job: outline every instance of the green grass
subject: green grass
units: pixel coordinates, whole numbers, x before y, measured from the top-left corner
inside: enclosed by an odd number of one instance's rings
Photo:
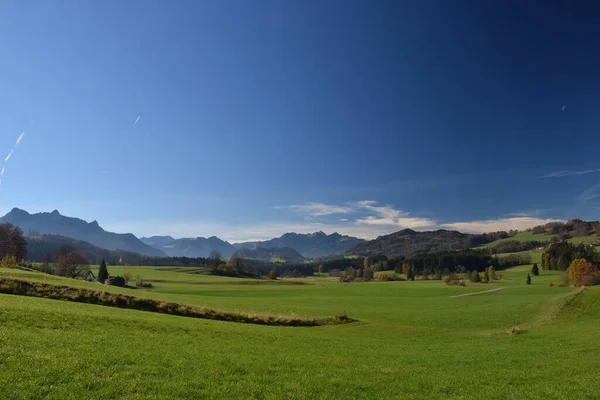
[[[110,307],[0,294],[0,399],[32,398],[68,399],[73,398],[293,398],[526,399],[596,399],[600,388],[596,376],[599,369],[600,288],[591,288],[576,295],[576,289],[547,286],[561,282],[558,273],[544,271],[527,286],[524,281],[531,266],[522,266],[504,271],[504,280],[491,284],[472,284],[465,288],[444,286],[440,281],[337,283],[335,278],[312,277],[304,279],[307,285],[228,285],[227,277],[216,281],[221,284],[194,284],[194,279],[214,281],[212,276],[187,274],[176,269],[126,267],[135,275],[163,281],[150,290],[109,288],[118,292],[219,309],[319,317],[344,313],[359,319],[359,323],[308,328],[253,325],[188,318]],[[1,276],[95,288],[100,285],[21,271],[0,269]],[[506,288],[492,293],[454,298],[448,296],[498,288]],[[505,333],[514,323],[526,332],[513,337]],[[114,267],[108,267],[113,275],[121,272]]]
[[[575,243],[587,243],[594,242],[600,240],[600,238],[596,236],[585,236],[581,237],[576,237],[568,239],[568,242]]]
[[[531,232],[520,232],[515,235],[511,237],[503,239],[499,239],[494,241],[477,247],[478,248],[483,248],[494,247],[499,244],[505,242],[510,241],[514,241],[525,242],[532,241],[547,242],[551,241],[554,235],[550,235],[534,234]]]

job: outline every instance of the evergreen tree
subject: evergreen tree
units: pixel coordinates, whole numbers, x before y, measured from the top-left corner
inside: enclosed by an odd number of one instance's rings
[[[98,273],[97,280],[101,283],[105,283],[105,282],[109,277],[109,275],[107,269],[106,264],[104,259],[102,259]]]
[[[534,263],[532,268],[531,270],[531,274],[535,276],[538,276],[539,274],[539,269],[537,263]]]
[[[558,263],[557,266],[558,270],[562,271],[566,271],[568,269],[569,265],[569,261],[567,257],[565,254],[561,254],[558,259]]]
[[[489,283],[489,276],[488,272],[489,268],[490,267],[486,268],[483,274],[483,281],[481,282],[485,283]]]
[[[530,274],[527,275],[526,284],[530,285],[531,283],[531,278]]]

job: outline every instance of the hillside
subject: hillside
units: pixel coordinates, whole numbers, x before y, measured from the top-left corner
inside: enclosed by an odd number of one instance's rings
[[[119,249],[125,250],[149,256],[160,256],[164,257],[166,254],[160,250],[150,246],[144,243],[131,233],[121,234],[106,231],[95,221],[89,223],[80,219],[63,216],[56,210],[50,213],[41,213],[31,214],[15,207],[11,212],[0,218],[0,223],[9,223],[21,227],[26,235],[34,234],[39,235],[49,234],[65,236],[90,243],[101,248],[114,250]]]
[[[124,263],[135,263],[144,258],[140,254],[123,250],[109,250],[98,247],[84,241],[58,235],[41,235],[37,236],[30,236],[26,237],[28,248],[28,259],[31,261],[42,261],[48,257],[53,261],[60,247],[64,245],[68,245],[72,247],[72,251],[78,251],[85,255],[88,260],[94,264],[99,264],[103,258],[106,262],[113,263],[122,258]]]
[[[246,242],[234,244],[234,247],[238,249],[251,249],[259,247],[273,248],[276,247],[289,247],[294,249],[304,257],[309,258],[314,258],[336,254],[342,254],[355,245],[364,241],[361,239],[336,233],[328,235],[320,231],[310,234],[286,233],[280,237],[260,242]]]
[[[169,236],[155,236],[147,238],[140,238],[144,243],[153,246],[171,257],[208,257],[212,251],[218,251],[223,257],[229,257],[237,250],[231,244],[214,236],[207,238],[202,237],[192,238],[173,239]]]
[[[253,249],[241,249],[234,253],[234,256],[238,256],[247,259],[253,259],[270,262],[271,261],[298,262],[302,262],[306,259],[293,248],[286,247],[270,248],[258,247]]]
[[[442,230],[418,232],[410,229],[406,229],[388,235],[382,236],[370,241],[359,243],[346,251],[346,255],[374,256],[379,255],[385,255],[388,257],[395,257],[402,256],[409,257],[415,254],[426,252],[446,251],[472,247],[479,244],[487,243],[495,238],[494,234],[490,235],[476,235],[463,233],[456,231]]]

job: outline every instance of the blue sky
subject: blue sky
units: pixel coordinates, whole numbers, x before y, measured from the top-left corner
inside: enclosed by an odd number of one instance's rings
[[[40,2],[16,1],[0,5],[2,84],[0,91],[0,150],[12,156],[1,164],[0,213],[18,207],[33,212],[59,210],[62,214],[97,221],[106,229],[143,235],[216,236],[233,241],[270,238],[286,232],[336,231],[367,238],[409,227],[422,230],[443,227],[475,232],[527,227],[555,219],[598,219],[600,200],[600,162],[594,152],[600,143],[600,11],[536,1],[484,5],[479,2],[230,1],[216,2],[74,1]],[[23,131],[23,138],[17,149],[14,144]]]

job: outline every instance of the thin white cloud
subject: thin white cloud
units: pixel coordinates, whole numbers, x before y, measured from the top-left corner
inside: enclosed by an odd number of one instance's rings
[[[108,174],[112,174],[112,173],[111,171],[103,170],[98,172],[101,172],[99,173]]]
[[[14,152],[14,150],[11,150],[9,154],[6,156],[5,161],[6,162],[11,158]]]
[[[491,220],[486,220],[463,222],[446,223],[441,225],[442,228],[457,230],[462,232],[475,233],[483,233],[501,231],[508,231],[512,229],[521,230],[532,228],[536,226],[558,221],[557,219],[547,219],[528,217],[516,217],[512,218],[506,218]]]
[[[0,176],[3,176],[5,169],[6,168],[2,168],[0,171]]]
[[[141,117],[142,116],[138,116],[135,121],[133,125],[134,126],[137,124]]]
[[[586,170],[582,170],[576,171],[568,170],[556,171],[543,176],[540,177],[542,178],[557,178],[570,176],[583,175],[592,173],[596,173],[600,172],[600,169],[588,169]]]
[[[564,112],[566,109],[566,105],[563,105],[561,108],[562,111]]]
[[[18,147],[25,134],[25,132],[22,132],[18,137],[15,144],[15,148]]]
[[[359,208],[375,214],[365,217],[356,219],[356,224],[375,225],[402,228],[420,229],[435,227],[437,222],[429,218],[411,217],[410,213],[399,210],[391,206],[376,206],[377,202],[369,200],[357,202]]]
[[[354,211],[351,207],[334,205],[330,205],[322,203],[309,203],[302,205],[293,205],[285,207],[277,207],[280,208],[286,208],[291,210],[295,213],[301,213],[306,214],[313,217],[325,216],[335,214],[347,214]]]
[[[346,222],[350,221],[346,218],[343,218],[339,220],[342,222]]]
[[[600,193],[598,193],[598,189],[600,188],[600,183],[598,183],[589,188],[585,190],[579,195],[574,198],[575,202],[580,205],[584,205],[585,204],[591,200],[600,196]]]

